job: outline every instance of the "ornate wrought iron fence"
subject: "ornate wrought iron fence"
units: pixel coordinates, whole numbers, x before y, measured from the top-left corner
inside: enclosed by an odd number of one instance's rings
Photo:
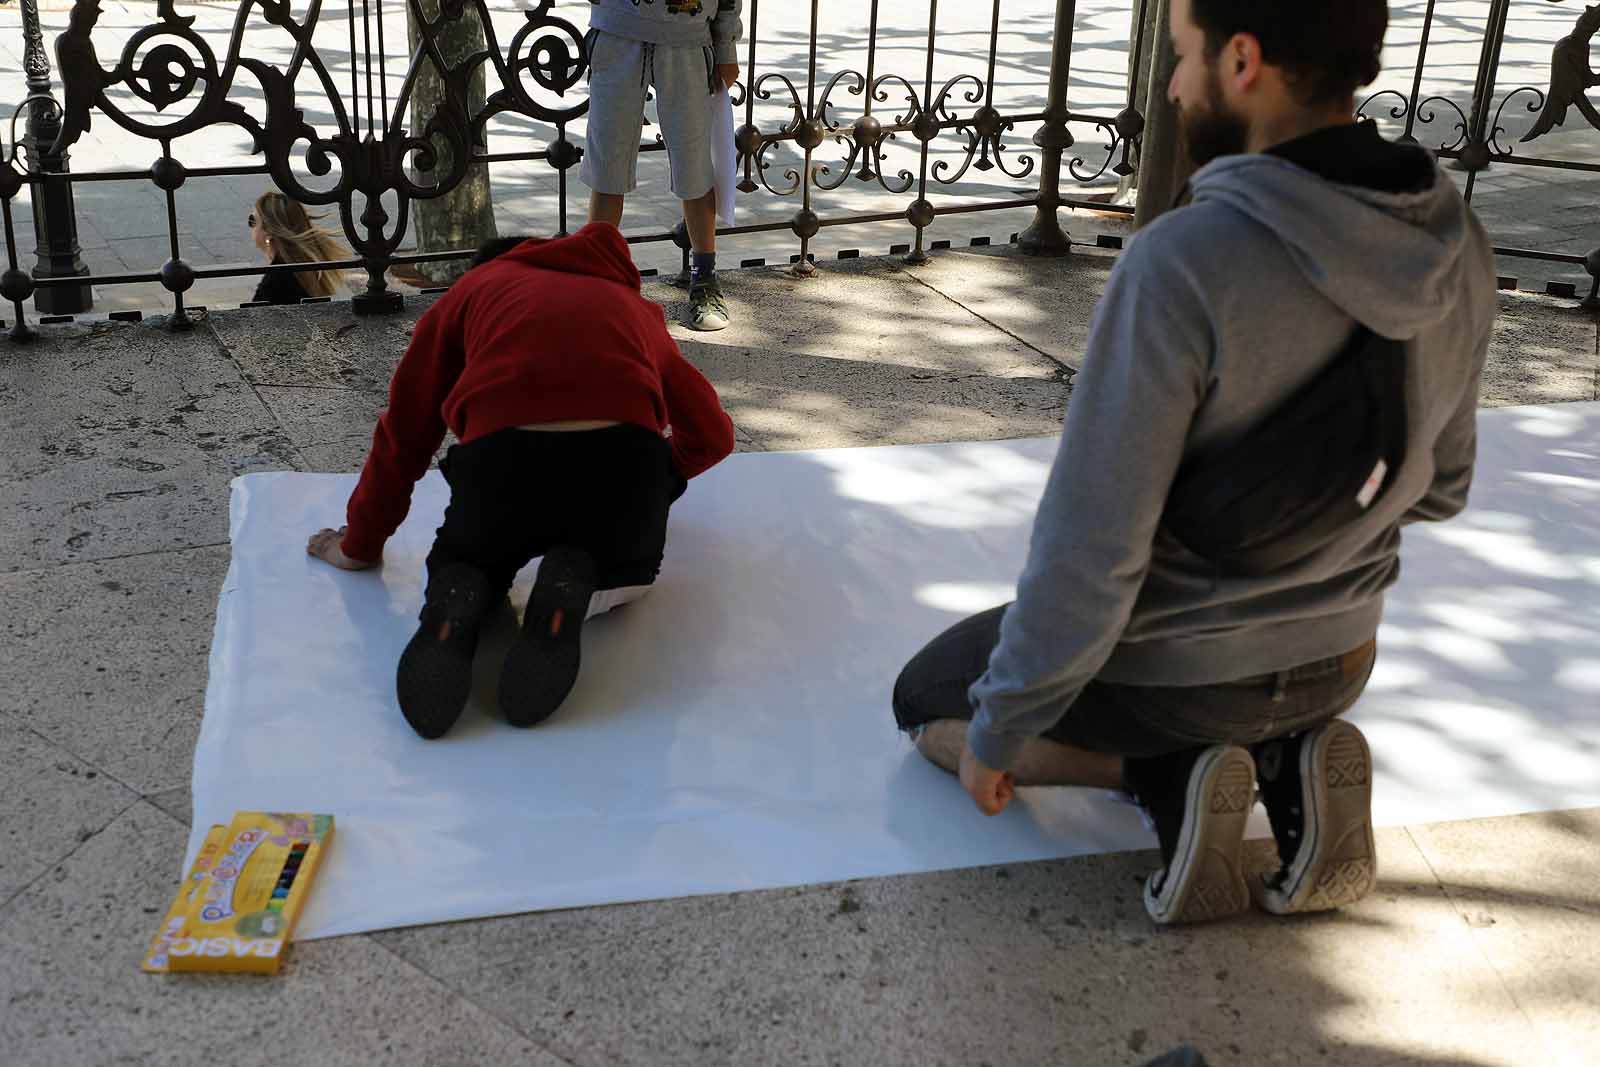
[[[1427,0],[1409,93],[1386,88],[1362,101],[1357,113],[1363,118],[1384,118],[1399,125],[1398,136],[1405,141],[1424,144],[1465,172],[1464,195],[1470,203],[1478,189],[1480,175],[1493,165],[1600,174],[1600,157],[1590,160],[1535,156],[1501,139],[1510,136],[1506,124],[1514,100],[1536,119],[1515,144],[1528,144],[1564,126],[1574,106],[1591,126],[1600,131],[1600,112],[1586,99],[1586,90],[1600,86],[1600,77],[1590,64],[1591,41],[1600,26],[1600,5],[1587,7],[1578,16],[1573,31],[1557,41],[1553,47],[1548,90],[1525,84],[1497,96],[1513,0],[1488,0],[1470,103],[1467,108],[1432,90],[1429,78],[1429,61],[1436,25],[1438,0]],[[1600,311],[1600,247],[1581,255],[1544,249],[1496,245],[1498,255],[1583,266],[1593,280],[1583,307]],[[1450,133],[1435,140],[1428,135],[1437,129],[1435,123],[1443,123]],[[1550,11],[1548,0],[1543,0],[1532,8]]]
[[[0,213],[6,247],[0,297],[14,305],[13,338],[27,335],[21,305],[31,297],[46,315],[86,309],[90,284],[159,283],[175,297],[174,327],[188,325],[184,296],[198,279],[331,267],[364,270],[368,287],[353,302],[359,312],[396,306],[384,273],[396,264],[465,257],[471,250],[402,253],[413,204],[456,189],[470,164],[544,163],[560,185],[552,228],[563,233],[571,216],[567,178],[582,152],[567,130],[587,110],[585,35],[548,0],[530,0],[521,26],[503,43],[496,37],[486,0],[443,0],[437,19],[422,18],[418,0],[403,0],[423,25],[404,72],[385,62],[384,0],[350,0],[342,10],[311,0],[296,14],[289,0],[239,0],[234,27],[221,57],[171,0],[157,0],[155,20],[135,32],[108,67],[95,52],[96,0],[77,0],[55,47],[63,93],[55,99],[35,0],[22,0],[27,93],[0,139]],[[1026,251],[1053,253],[1069,246],[1055,216],[1060,207],[1084,204],[1062,188],[1133,171],[1144,130],[1142,87],[1130,80],[1125,105],[1115,115],[1068,106],[1077,2],[1057,0],[1043,110],[1009,110],[996,100],[996,64],[1006,4],[990,0],[985,72],[935,79],[934,49],[940,34],[940,3],[928,0],[926,23],[914,28],[926,50],[920,72],[885,71],[880,0],[869,0],[865,68],[834,69],[819,35],[822,0],[810,0],[805,70],[764,67],[762,0],[747,0],[745,84],[736,89],[743,194],[798,203],[788,219],[721,230],[725,235],[788,229],[796,240],[795,270],[808,272],[811,242],[824,227],[903,220],[910,230],[905,252],[913,263],[927,257],[926,229],[941,215],[1032,206],[1035,218],[1019,242]],[[1600,154],[1581,160],[1529,154],[1523,146],[1563,127],[1573,108],[1600,130],[1600,113],[1584,95],[1600,83],[1588,57],[1600,7],[1587,8],[1554,48],[1549,85],[1497,90],[1513,0],[1483,0],[1484,20],[1470,103],[1463,108],[1430,85],[1437,0],[1427,0],[1409,91],[1386,89],[1363,101],[1358,113],[1390,122],[1399,136],[1425,143],[1463,170],[1469,200],[1492,165],[1600,174]],[[261,174],[304,203],[335,207],[355,258],[336,263],[261,267],[193,266],[183,256],[177,221],[183,186],[194,178]],[[164,197],[168,259],[147,271],[92,275],[77,253],[74,188],[105,182],[153,183]],[[67,153],[96,118],[159,144],[159,159],[149,169],[70,170]],[[248,132],[259,163],[192,167],[173,157],[173,139],[220,124]],[[509,111],[550,128],[549,142],[537,150],[489,153],[475,148],[491,118]],[[961,203],[940,195],[974,169],[1034,183],[1032,194]],[[458,62],[444,61],[440,34],[471,12],[483,20],[488,47]],[[1584,266],[1594,280],[1585,307],[1600,308],[1600,247],[1585,254],[1501,244],[1501,254]],[[244,28],[251,17],[286,34],[293,46],[288,63],[274,65],[248,53]],[[901,198],[892,211],[831,212],[823,200],[849,183]],[[441,71],[446,91],[424,120],[412,124],[407,107],[422,64]],[[30,193],[38,249],[31,271],[20,262],[13,208],[24,188]],[[307,84],[326,97],[332,116],[319,127],[307,121],[295,101]],[[482,68],[500,82],[480,107],[471,107],[468,78]],[[320,24],[342,21],[346,46],[335,55],[312,39]],[[1151,0],[1138,0],[1130,70],[1154,43],[1141,31]],[[251,81],[266,103],[263,119],[250,114],[235,98]],[[130,95],[156,111],[156,119],[137,119],[119,107],[112,94]],[[914,165],[899,168],[885,158],[891,144],[914,149]],[[1524,111],[1533,124],[1514,146],[1506,123]],[[772,101],[788,113],[780,122],[757,110]],[[669,231],[631,237],[640,243],[673,240]],[[1546,0],[1522,0],[1520,11],[1551,10]],[[1095,148],[1073,156],[1074,130]],[[349,63],[348,91],[342,91],[338,62]],[[780,149],[801,157],[793,166],[776,161]],[[851,122],[840,115],[846,105],[860,112]]]
[[[350,0],[347,9],[325,16],[323,0],[310,0],[297,16],[289,0],[241,0],[226,52],[219,57],[172,0],[157,0],[155,21],[134,33],[109,67],[95,52],[98,0],[75,0],[68,28],[55,42],[63,99],[52,98],[35,17],[28,39],[30,94],[17,111],[28,118],[28,136],[0,154],[0,200],[8,257],[0,294],[17,308],[13,337],[26,336],[22,302],[95,284],[158,282],[174,297],[173,327],[189,325],[184,295],[199,278],[257,275],[270,270],[360,268],[368,285],[352,302],[359,313],[391,309],[400,302],[384,276],[392,265],[471,256],[472,249],[402,253],[412,204],[455,190],[471,164],[544,161],[559,178],[556,232],[569,228],[568,172],[582,156],[567,127],[587,111],[585,33],[555,11],[555,0],[532,0],[521,27],[502,45],[485,0],[442,0],[437,19],[426,19],[418,0],[408,0],[420,37],[403,76],[386,68],[382,0]],[[811,0],[806,70],[763,69],[761,0],[746,0],[744,84],[735,88],[742,193],[799,200],[788,220],[720,230],[732,234],[789,229],[799,243],[793,269],[812,271],[811,241],[823,227],[904,219],[913,233],[905,253],[911,263],[927,258],[926,230],[939,215],[1032,206],[1035,220],[1018,238],[1023,251],[1062,254],[1070,244],[1055,215],[1065,205],[1131,211],[1062,194],[1063,155],[1077,143],[1072,130],[1093,131],[1098,150],[1064,160],[1067,176],[1082,184],[1132,172],[1144,123],[1138,87],[1130,77],[1125,106],[1115,114],[1074,111],[1067,101],[1076,2],[1056,0],[1050,67],[1036,73],[1047,96],[1043,110],[1007,114],[995,101],[995,71],[1002,26],[1002,0],[991,0],[986,76],[968,73],[936,81],[934,54],[940,31],[940,3],[929,0],[924,35],[926,61],[919,78],[883,70],[879,0],[870,0],[865,69],[829,70],[818,39],[822,0]],[[262,174],[303,204],[335,208],[355,257],[343,262],[264,267],[194,267],[183,258],[176,218],[184,183],[203,176]],[[86,276],[73,256],[41,254],[32,272],[20,265],[12,218],[12,201],[30,186],[41,242],[76,246],[60,220],[40,214],[42,204],[69,213],[75,183],[151,181],[165,196],[169,259],[150,273]],[[160,157],[148,170],[66,171],[66,153],[93,121],[108,121],[160,145]],[[224,123],[246,130],[262,162],[243,166],[191,166],[173,157],[173,139]],[[552,127],[551,141],[539,150],[490,153],[479,149],[487,122],[506,111]],[[937,193],[974,169],[1038,183],[1033,194],[971,203],[937,203]],[[853,180],[910,200],[894,211],[859,214],[819,212],[818,196]],[[488,47],[457,62],[447,61],[438,41],[446,27],[473,11],[481,18]],[[250,55],[244,31],[252,15],[289,35],[295,47],[286,66]],[[407,117],[421,65],[430,63],[441,75],[445,93],[418,129]],[[308,81],[330,101],[332,121],[319,129],[296,107],[296,87]],[[344,17],[349,52],[331,58],[312,39],[320,20]],[[119,86],[157,111],[160,121],[138,120],[119,107],[108,91]],[[248,75],[265,99],[265,118],[255,117],[232,97]],[[501,85],[476,109],[469,104],[468,80],[481,68]],[[885,149],[915,142],[917,169],[885,167]],[[787,121],[762,125],[755,104],[776,99],[788,107]],[[343,93],[330,58],[349,60],[349,92]],[[772,158],[781,145],[801,156],[799,165],[782,166]],[[858,97],[862,113],[847,125],[839,108]],[[953,143],[958,162],[934,157],[935,143]],[[298,158],[312,177],[338,176],[330,185],[307,181],[294,164]],[[633,236],[634,243],[673,240],[669,231]],[[844,160],[820,161],[830,141]],[[1031,132],[1032,149],[1011,143]],[[1150,0],[1137,0],[1138,26]],[[1135,50],[1151,45],[1139,32]]]

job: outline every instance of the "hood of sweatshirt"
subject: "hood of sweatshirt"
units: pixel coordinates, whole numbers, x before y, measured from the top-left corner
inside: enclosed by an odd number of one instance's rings
[[[1267,153],[1221,157],[1200,170],[1189,182],[1195,199],[1223,202],[1273,231],[1309,283],[1353,318],[1383,337],[1407,341],[1455,310],[1467,271],[1481,271],[1481,262],[1471,254],[1473,229],[1470,213],[1449,177],[1429,158],[1418,159],[1421,166],[1431,166],[1435,179],[1419,191],[1393,192],[1329,181],[1287,160]]]
[[[600,278],[639,290],[641,286],[640,275],[631,257],[629,247],[617,227],[605,222],[590,222],[570,236],[554,238],[529,238],[497,259],[541,269]]]

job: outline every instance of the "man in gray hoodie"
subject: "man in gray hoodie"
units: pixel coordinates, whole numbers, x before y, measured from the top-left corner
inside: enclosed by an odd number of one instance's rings
[[[1014,602],[959,623],[912,659],[895,686],[895,717],[928,757],[957,773],[981,811],[998,814],[1019,782],[1124,788],[1144,805],[1158,833],[1164,866],[1145,885],[1146,909],[1161,923],[1217,918],[1257,904],[1275,913],[1328,909],[1361,899],[1375,883],[1370,750],[1358,729],[1337,717],[1359,697],[1372,667],[1385,589],[1397,579],[1403,525],[1450,518],[1465,506],[1474,461],[1477,391],[1496,304],[1491,244],[1450,180],[1425,150],[1385,142],[1372,125],[1352,121],[1354,90],[1375,80],[1388,13],[1384,0],[1172,0],[1171,31],[1178,59],[1169,87],[1196,165],[1191,202],[1149,225],[1120,257],[1098,308]],[[1395,469],[1378,469],[1355,517],[1285,564],[1261,573],[1232,573],[1185,547],[1172,532],[1171,493],[1181,471],[1242,441],[1329,369],[1356,337],[1374,335],[1403,343],[1404,456]],[[1278,844],[1280,868],[1248,879],[1241,863],[1242,836],[1258,782]]]
[[[720,330],[729,324],[728,308],[715,272],[717,201],[709,101],[720,85],[731,89],[739,75],[738,48],[742,33],[742,0],[591,0],[590,32],[586,40],[590,64],[590,105],[580,179],[591,188],[590,220],[621,224],[626,195],[636,188],[636,168],[647,88],[654,87],[658,119],[669,162],[671,191],[683,202],[684,222],[691,246],[690,303],[685,325],[700,331]]]

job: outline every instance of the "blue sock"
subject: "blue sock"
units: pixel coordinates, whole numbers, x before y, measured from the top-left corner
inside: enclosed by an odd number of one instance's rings
[[[691,284],[696,283],[709,278],[716,273],[716,252],[692,253],[691,262]]]

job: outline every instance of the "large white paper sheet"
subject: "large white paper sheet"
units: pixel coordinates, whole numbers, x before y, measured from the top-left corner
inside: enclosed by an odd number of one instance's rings
[[[343,574],[304,555],[306,534],[340,519],[354,475],[261,474],[236,480],[232,505],[233,560],[221,595],[194,784],[193,856],[205,827],[247,809],[334,812],[338,834],[298,934],[308,938],[434,921],[1151,847],[1135,811],[1094,790],[1034,789],[997,819],[983,818],[951,779],[922,761],[894,729],[888,703],[894,675],[926,639],[965,614],[1008,599],[1055,441],[1039,440],[735,456],[695,482],[673,512],[666,566],[653,594],[586,627],[583,675],[568,702],[546,725],[520,732],[491,716],[494,655],[511,634],[508,616],[486,641],[474,706],[445,740],[425,743],[411,732],[394,705],[394,663],[416,624],[424,558],[447,495],[441,479],[428,476],[379,573]],[[1390,598],[1378,670],[1354,717],[1370,735],[1379,765],[1375,816],[1386,825],[1600,805],[1600,404],[1501,410],[1484,415],[1474,507],[1454,523],[1407,532],[1405,576]],[[532,575],[526,572],[513,596],[520,608]]]

